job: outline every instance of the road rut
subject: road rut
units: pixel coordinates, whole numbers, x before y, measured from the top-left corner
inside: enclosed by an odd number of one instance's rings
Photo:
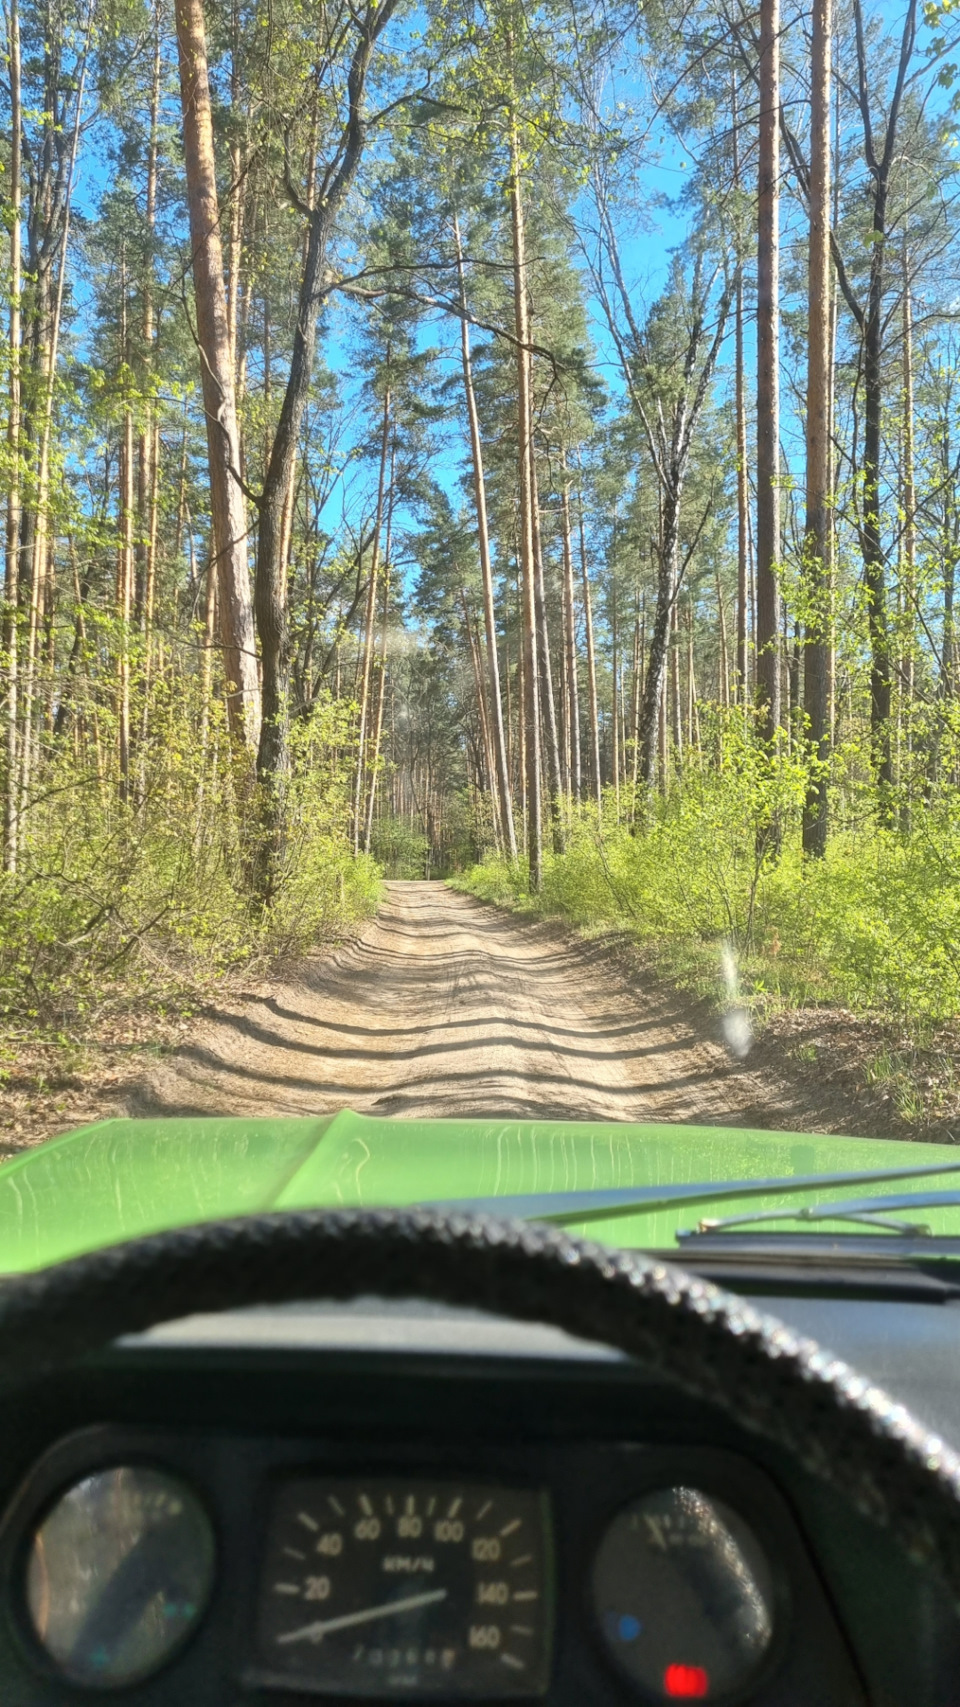
[[[499,911],[434,882],[388,882],[380,912],[353,944],[307,965],[298,977],[226,1002],[191,1042],[164,1061],[132,1097],[131,1113],[319,1114],[347,1106],[364,1113],[428,1117],[496,1116],[561,1119],[662,1120],[779,1127],[810,1119],[782,1081],[732,1058],[697,1009],[665,985],[637,989],[603,944],[586,942],[557,927]]]

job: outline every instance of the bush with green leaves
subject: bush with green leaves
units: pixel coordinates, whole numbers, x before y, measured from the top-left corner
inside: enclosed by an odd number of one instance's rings
[[[194,684],[184,681],[176,693],[161,684],[153,690],[126,788],[121,790],[115,765],[104,757],[115,750],[111,712],[100,705],[93,738],[90,721],[46,761],[41,792],[27,803],[18,869],[0,877],[0,1009],[11,1019],[67,1028],[110,1002],[162,1005],[209,989],[230,969],[299,953],[343,933],[376,909],[380,873],[373,859],[354,860],[347,833],[348,811],[343,759],[347,710],[323,703],[296,733],[287,802],[288,832],[285,862],[274,905],[265,912],[250,900],[250,835],[256,820],[256,791],[248,759],[237,754],[225,731],[222,707],[214,703],[203,716],[194,702]]]
[[[383,869],[385,876],[391,879],[422,879],[426,872],[430,842],[406,820],[390,816],[375,820],[371,841],[374,856]]]
[[[688,754],[682,778],[665,795],[646,802],[632,823],[617,822],[614,794],[608,791],[601,814],[588,805],[576,810],[563,853],[545,853],[542,890],[535,898],[528,893],[526,869],[489,857],[458,882],[481,898],[568,919],[581,927],[625,929],[704,981],[725,987],[721,964],[736,964],[744,987],[758,998],[793,1004],[823,1003],[939,1021],[960,1014],[960,789],[949,778],[956,775],[955,759],[942,749],[939,780],[910,784],[919,802],[911,812],[900,811],[897,829],[881,828],[869,807],[869,772],[863,750],[853,742],[835,755],[831,768],[833,831],[825,859],[803,858],[799,825],[807,779],[806,759],[798,743],[772,760],[758,746],[738,713],[714,719],[700,755]]]

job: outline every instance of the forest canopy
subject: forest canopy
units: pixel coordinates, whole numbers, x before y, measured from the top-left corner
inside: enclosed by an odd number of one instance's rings
[[[478,893],[737,957],[796,1001],[833,1000],[944,1020],[960,1011],[960,672],[955,607],[960,538],[960,231],[954,8],[828,0],[781,13],[778,0],[689,1],[343,0],[5,0],[0,132],[2,206],[3,852],[0,993],[9,1013],[68,1021],[118,979],[147,994],[340,933],[376,903],[378,876],[458,876]]]

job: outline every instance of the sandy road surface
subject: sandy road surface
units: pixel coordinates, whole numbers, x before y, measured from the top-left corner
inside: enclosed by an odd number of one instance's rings
[[[618,1120],[664,1119],[784,1127],[811,1118],[777,1076],[734,1062],[691,1007],[663,986],[640,992],[628,983],[602,945],[581,942],[555,927],[510,916],[431,882],[389,883],[381,910],[356,943],[309,966],[299,978],[227,1003],[191,1043],[166,1060],[132,1098],[131,1113],[324,1113],[347,1105],[360,1112],[417,1116],[516,1116]]]

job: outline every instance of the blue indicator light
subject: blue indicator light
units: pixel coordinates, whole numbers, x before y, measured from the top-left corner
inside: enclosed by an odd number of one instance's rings
[[[642,1628],[640,1621],[634,1616],[630,1614],[622,1614],[617,1621],[617,1635],[620,1641],[627,1643],[635,1641],[640,1635]]]

